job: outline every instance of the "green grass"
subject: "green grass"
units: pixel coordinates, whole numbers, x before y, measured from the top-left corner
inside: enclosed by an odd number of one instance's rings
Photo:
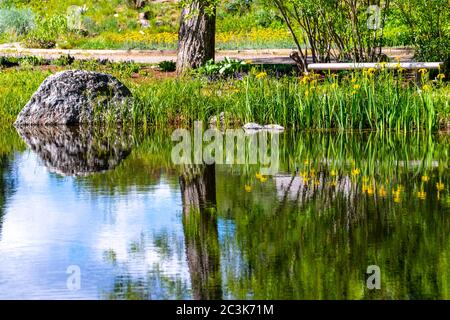
[[[257,122],[263,124],[277,123],[287,128],[304,129],[368,129],[380,131],[390,130],[401,131],[423,130],[431,132],[447,126],[450,121],[449,86],[441,80],[430,79],[428,74],[424,75],[421,84],[417,85],[402,79],[404,75],[386,71],[342,74],[338,76],[330,75],[323,76],[313,75],[300,79],[293,76],[286,76],[278,78],[253,70],[241,80],[233,79],[224,79],[217,81],[209,81],[203,77],[194,77],[157,79],[147,76],[136,79],[131,75],[143,74],[138,64],[109,64],[101,65],[94,61],[78,61],[68,69],[78,68],[112,73],[124,82],[133,92],[135,99],[131,112],[134,123],[145,126],[190,125],[197,120],[207,121],[211,116],[226,112],[236,125],[248,122]],[[11,123],[39,85],[50,73],[34,66],[25,68],[6,69],[0,73],[0,114],[3,123]]]

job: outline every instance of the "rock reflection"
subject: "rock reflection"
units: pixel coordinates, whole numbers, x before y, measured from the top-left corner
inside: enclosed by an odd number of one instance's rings
[[[130,154],[132,148],[133,136],[121,128],[103,130],[103,128],[95,128],[87,126],[81,127],[57,126],[30,126],[16,129],[19,134],[33,152],[35,152],[45,165],[51,172],[60,174],[64,176],[84,176],[99,172],[110,170],[114,168],[124,159]]]

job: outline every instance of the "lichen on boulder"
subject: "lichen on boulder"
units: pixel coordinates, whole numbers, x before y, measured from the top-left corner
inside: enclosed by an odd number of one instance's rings
[[[15,123],[16,126],[31,125],[66,125],[91,123],[97,120],[101,122],[108,120],[114,117],[114,121],[119,122],[125,121],[124,117],[128,112],[132,102],[132,95],[129,89],[112,75],[94,72],[78,70],[70,70],[57,73],[48,77],[41,85],[24,108],[20,113]]]

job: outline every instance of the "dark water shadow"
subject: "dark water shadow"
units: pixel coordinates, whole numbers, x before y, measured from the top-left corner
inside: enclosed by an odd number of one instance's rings
[[[18,133],[23,140],[34,153],[38,155],[43,164],[52,172],[65,176],[84,176],[113,169],[130,154],[135,140],[133,134],[122,128],[95,128],[87,126],[31,126],[17,128]]]

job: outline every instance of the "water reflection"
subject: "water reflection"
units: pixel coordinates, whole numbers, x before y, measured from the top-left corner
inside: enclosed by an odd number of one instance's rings
[[[74,173],[64,176],[49,174],[55,166],[42,161],[42,153],[25,150],[14,142],[10,148],[1,147],[0,210],[3,214],[3,228],[0,243],[0,262],[0,298],[189,299],[380,299],[450,298],[450,178],[449,171],[450,136],[330,133],[284,133],[280,140],[280,173],[272,177],[261,177],[259,166],[173,166],[170,160],[171,143],[167,132],[150,132],[142,135],[129,134],[123,144],[133,146],[112,170],[79,176]],[[73,293],[67,290],[65,272],[68,265],[80,265],[82,272],[82,289]],[[371,291],[366,288],[366,268],[374,264],[380,266],[382,273],[382,290]],[[36,150],[61,147],[55,139],[45,138],[44,147],[35,146]],[[84,150],[103,150],[92,141]],[[108,151],[104,159],[123,151]],[[105,146],[114,145],[114,140],[106,140]],[[82,159],[82,167],[90,162]],[[68,151],[68,158],[75,159]]]
[[[217,217],[216,213],[217,209],[216,196],[216,174],[214,165],[206,165],[204,166],[185,166],[180,177],[180,185],[183,203],[183,222],[186,246],[186,251],[191,279],[193,295],[194,299],[207,300],[217,300],[222,299],[222,283],[220,269],[220,252],[218,236]]]
[[[88,126],[83,127],[55,126],[27,126],[17,128],[19,134],[29,147],[32,150],[37,154],[42,161],[52,172],[67,176],[81,176],[112,169],[117,166],[120,162],[130,154],[133,140],[131,135],[120,128],[104,130],[100,128],[95,128]]]
[[[9,159],[6,155],[1,155],[0,158],[0,240],[1,242],[2,229],[4,213],[4,209],[6,201],[6,200],[9,196],[10,193],[13,188],[13,186],[11,186],[10,182],[6,180],[6,176],[5,172],[9,172]]]

